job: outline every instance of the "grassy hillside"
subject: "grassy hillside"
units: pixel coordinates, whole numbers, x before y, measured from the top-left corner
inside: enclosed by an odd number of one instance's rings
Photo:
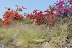
[[[44,45],[47,43],[51,45],[49,45],[50,47],[51,48],[51,47],[55,48],[59,48],[67,42],[64,40],[68,39],[66,38],[68,34],[67,29],[67,24],[65,23],[66,24],[61,24],[55,25],[55,26],[50,28],[48,25],[46,28],[46,25],[40,25],[40,26],[33,24],[35,23],[31,24],[19,23],[16,24],[12,24],[6,27],[1,27],[0,30],[0,43],[1,41],[0,45],[2,43],[3,46],[4,44],[4,48],[10,48],[8,47],[13,48],[44,48],[48,47]]]

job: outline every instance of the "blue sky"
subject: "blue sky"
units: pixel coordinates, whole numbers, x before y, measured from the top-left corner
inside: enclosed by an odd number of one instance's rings
[[[9,7],[13,9],[16,9],[16,6],[14,5],[18,5],[19,7],[23,6],[27,8],[28,9],[26,9],[22,12],[30,13],[35,9],[42,10],[43,11],[47,9],[48,9],[49,5],[53,5],[55,1],[56,2],[58,0],[0,0],[0,18],[2,18],[2,16],[7,9],[4,8],[6,7],[10,8]]]

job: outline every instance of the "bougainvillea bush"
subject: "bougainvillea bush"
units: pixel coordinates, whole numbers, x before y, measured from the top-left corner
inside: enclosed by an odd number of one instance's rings
[[[59,0],[59,2],[57,1],[58,2],[54,4],[56,4],[55,7],[55,11],[57,16],[59,16],[63,17],[63,18],[68,16],[72,16],[72,0],[67,0],[69,1],[63,0]]]
[[[6,25],[4,26],[11,24],[12,22],[16,22],[20,20],[23,20],[24,18],[22,14],[21,16],[18,12],[23,10],[21,8],[17,8],[15,12],[13,9],[7,8],[8,10],[4,13],[3,17],[4,21],[2,21],[2,25]]]
[[[33,19],[33,21],[36,21],[34,22],[38,24],[36,25],[45,24],[53,24],[53,22],[54,22],[56,17],[58,16],[54,15],[54,11],[53,13],[54,9],[54,7],[49,6],[52,8],[50,10],[48,9],[43,12],[44,11],[34,10],[33,13],[29,14],[25,14],[25,16],[29,19]]]

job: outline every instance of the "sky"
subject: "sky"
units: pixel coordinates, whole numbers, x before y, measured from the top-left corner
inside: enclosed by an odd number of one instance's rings
[[[35,10],[36,9],[44,11],[44,10],[48,9],[49,5],[54,5],[54,3],[58,0],[0,0],[0,18],[4,19],[3,18],[2,16],[7,9],[5,9],[5,7],[12,8],[12,9],[16,9],[16,6],[14,5],[18,5],[19,7],[23,6],[28,9],[23,10],[23,14],[24,12],[28,13],[32,13],[34,9]]]

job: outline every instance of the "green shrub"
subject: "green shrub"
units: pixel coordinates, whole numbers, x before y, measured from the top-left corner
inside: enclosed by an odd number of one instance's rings
[[[25,21],[17,21],[20,22],[27,24],[32,24],[33,22],[33,20],[29,20]]]

